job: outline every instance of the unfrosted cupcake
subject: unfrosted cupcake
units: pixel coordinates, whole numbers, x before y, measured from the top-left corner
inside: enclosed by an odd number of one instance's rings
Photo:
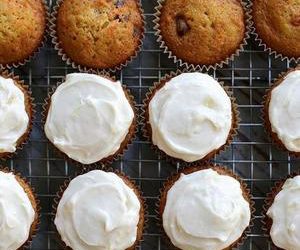
[[[32,237],[37,230],[38,224],[38,208],[37,201],[33,192],[29,184],[18,175],[15,174],[6,170],[1,169],[0,172],[0,249],[11,250],[15,250],[19,249],[27,243],[31,241]]]
[[[45,132],[47,137],[54,146],[68,157],[83,164],[92,164],[100,161],[105,162],[113,160],[122,153],[135,134],[135,121],[134,106],[132,98],[127,91],[125,91],[119,81],[114,81],[105,77],[93,74],[81,73],[74,73],[66,76],[65,82],[58,86],[46,104],[45,117],[46,115]]]
[[[300,67],[290,70],[278,79],[267,93],[264,109],[264,114],[266,127],[272,138],[277,144],[291,153],[296,156],[300,156],[300,83]]]
[[[162,221],[163,228],[168,238],[175,247],[184,250],[202,250],[206,249],[223,250],[229,250],[241,243],[245,237],[245,231],[250,225],[252,205],[250,199],[250,193],[244,184],[241,183],[233,173],[223,168],[207,166],[208,167],[201,167],[187,168],[169,179],[165,184],[161,192],[159,208],[159,214]]]
[[[275,246],[275,249],[293,250],[300,249],[300,216],[299,218],[300,210],[300,178],[299,174],[289,178],[284,181],[277,183],[268,196],[265,203],[265,214],[264,221],[266,228],[265,228],[270,235],[272,241]]]
[[[277,54],[281,54],[283,57],[294,58],[299,61],[300,57],[300,10],[300,5],[298,0],[254,0],[253,3],[253,8],[252,12],[255,30],[255,32],[258,36],[258,38],[262,44],[269,48]]]
[[[232,139],[237,127],[238,117],[235,105],[221,85],[209,75],[195,72],[193,73],[182,73],[178,75],[173,74],[164,78],[148,93],[145,102],[145,135],[151,140],[153,144],[168,156],[188,163],[211,158],[228,144]]]
[[[58,7],[53,13],[53,18],[52,35],[57,48],[64,59],[69,58],[68,62],[71,61],[78,65],[88,68],[106,69],[111,68],[119,68],[127,63],[134,56],[141,45],[144,31],[144,25],[141,7],[138,0],[109,0],[111,1],[96,0],[92,1],[88,0],[64,0],[58,2]]]
[[[246,15],[243,8],[242,2],[238,0],[204,0],[200,1],[196,0],[160,0],[157,9],[157,25],[156,27],[162,47],[165,47],[172,55],[188,64],[197,65],[212,65],[221,64],[241,49],[242,45],[245,44],[244,38],[247,37],[246,32]]]
[[[25,143],[28,138],[30,133],[33,116],[33,106],[31,98],[27,88],[19,78],[12,75],[6,71],[1,73],[0,74],[0,158],[6,158],[12,156],[13,153]]]
[[[0,64],[4,66],[22,63],[32,55],[40,46],[44,38],[44,34],[46,27],[46,15],[47,17],[45,6],[43,0],[1,0],[0,3]]]
[[[65,245],[75,250],[101,249],[122,250],[135,248],[142,236],[144,220],[144,211],[143,202],[137,188],[125,176],[111,172],[105,172],[101,170],[94,170],[78,176],[71,181],[67,186],[63,187],[63,193],[59,194],[59,199],[56,211],[55,222],[56,227]]]

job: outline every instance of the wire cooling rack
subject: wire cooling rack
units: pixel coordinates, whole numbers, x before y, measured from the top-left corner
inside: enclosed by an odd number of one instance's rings
[[[277,149],[269,140],[265,132],[261,117],[262,100],[265,90],[279,73],[294,65],[274,59],[257,47],[252,37],[245,51],[228,66],[208,73],[222,81],[233,91],[237,101],[242,120],[238,134],[229,148],[214,159],[214,162],[222,164],[232,169],[244,179],[251,189],[256,205],[256,210],[254,222],[255,226],[252,230],[246,242],[240,249],[250,250],[263,249],[270,249],[270,245],[266,236],[262,233],[261,214],[263,202],[266,195],[275,181],[300,168],[300,161],[290,157],[287,153]],[[31,88],[35,99],[37,114],[35,118],[33,130],[29,143],[11,160],[0,162],[3,165],[19,171],[28,178],[35,189],[41,202],[42,210],[41,225],[39,233],[32,243],[31,249],[61,249],[52,221],[53,215],[51,207],[53,199],[61,184],[69,177],[74,175],[76,168],[55,154],[45,138],[41,122],[42,105],[52,87],[68,73],[75,72],[72,68],[68,67],[56,54],[49,39],[48,43],[36,57],[28,64],[13,71],[21,76]],[[144,241],[139,248],[143,250],[159,250],[168,249],[161,238],[155,219],[155,205],[160,188],[163,182],[179,165],[175,166],[165,162],[152,149],[139,132],[138,138],[129,149],[121,160],[114,163],[114,167],[123,171],[138,183],[144,194],[149,210],[148,221],[148,227],[144,235]],[[177,66],[160,50],[153,30],[154,8],[157,2],[153,0],[142,0],[146,18],[146,31],[143,49],[136,59],[127,67],[116,74],[119,79],[130,88],[140,109],[145,94],[150,86],[161,77],[172,70],[176,70]],[[48,0],[49,8],[53,7],[56,1]]]

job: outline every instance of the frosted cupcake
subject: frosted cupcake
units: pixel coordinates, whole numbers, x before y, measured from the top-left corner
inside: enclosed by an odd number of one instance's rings
[[[243,241],[245,237],[245,232],[250,224],[251,216],[251,211],[250,194],[245,185],[238,181],[234,175],[229,171],[220,167],[213,167],[210,169],[194,167],[186,169],[169,179],[165,184],[161,192],[161,197],[159,207],[159,214],[162,221],[163,228],[168,238],[175,247],[184,250],[197,250],[212,249],[216,250],[231,249]]]
[[[111,172],[106,172],[99,170],[94,170],[78,176],[72,180],[69,184],[62,188],[62,193],[58,194],[59,198],[54,222],[64,244],[74,250],[103,249],[120,250],[133,249],[138,243],[142,236],[144,220],[144,210],[143,203],[138,190],[125,176]]]
[[[219,83],[209,75],[195,72],[193,73],[182,73],[176,76],[175,74],[164,78],[148,93],[145,102],[145,136],[150,139],[155,146],[165,153],[169,157],[189,163],[201,160],[209,159],[225,147],[231,140],[236,131],[238,120],[238,115],[235,105],[230,97]]]
[[[18,78],[7,72],[2,72],[0,75],[0,159],[10,157],[16,152],[17,148],[19,148],[27,141],[32,126],[33,112],[32,101],[27,87]]]
[[[35,233],[38,226],[38,208],[37,201],[33,192],[29,184],[18,175],[15,174],[6,170],[1,169],[0,172],[0,249],[11,250],[16,250],[27,244]]]
[[[268,92],[265,98],[266,100],[264,108],[264,114],[266,127],[272,138],[280,147],[288,151],[293,155],[300,157],[300,85],[300,67],[296,68],[291,70],[279,78]]]
[[[59,85],[47,103],[45,113],[46,118],[45,129],[46,136],[57,149],[68,157],[83,164],[92,164],[100,161],[105,162],[111,161],[121,154],[130,142],[135,132],[135,123],[134,106],[132,98],[127,91],[125,91],[119,81],[114,81],[105,77],[93,74],[81,73],[68,74],[63,84]]]

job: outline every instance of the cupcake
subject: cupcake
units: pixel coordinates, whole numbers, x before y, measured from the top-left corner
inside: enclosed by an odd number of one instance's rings
[[[61,238],[65,245],[73,249],[118,249],[122,250],[135,248],[142,236],[144,221],[144,211],[143,202],[137,188],[125,176],[111,172],[105,172],[101,170],[94,170],[78,176],[72,180],[69,184],[62,188],[56,210],[55,220],[54,222]]]
[[[280,77],[266,94],[264,108],[264,117],[267,131],[270,133],[272,139],[282,148],[288,151],[293,155],[300,156],[300,109],[299,111],[300,103],[300,67],[296,67],[298,68],[292,69]]]
[[[22,64],[35,52],[42,43],[46,26],[46,18],[47,14],[44,2],[41,0],[1,0],[0,5],[0,57],[0,65],[7,66]]]
[[[219,250],[228,250],[242,243],[246,236],[245,231],[250,226],[252,203],[251,205],[250,193],[246,186],[240,182],[234,174],[225,168],[214,166],[207,166],[212,168],[202,167],[187,168],[169,179],[165,184],[161,192],[161,196],[159,206],[159,215],[162,221],[163,228],[166,235],[172,244],[176,247],[183,250],[187,250],[191,249],[196,250],[210,249]]]
[[[237,129],[238,115],[235,105],[221,85],[209,75],[196,72],[191,73],[185,73],[168,75],[164,78],[147,94],[147,98],[144,102],[145,116],[145,136],[150,139],[155,147],[162,151],[169,157],[188,163],[192,163],[201,160],[206,160],[212,157],[221,150],[230,142]]]
[[[45,114],[46,120],[44,129],[47,137],[54,146],[68,157],[83,164],[92,164],[101,161],[102,163],[111,161],[121,154],[133,138],[135,131],[135,122],[134,105],[133,100],[129,93],[123,89],[121,83],[98,75],[85,73],[75,73],[67,75],[65,81],[57,87],[55,91],[47,102],[45,108]]]
[[[187,65],[214,66],[219,65],[226,61],[240,50],[246,43],[244,38],[248,38],[248,34],[246,26],[247,18],[241,1],[237,0],[227,0],[223,1],[215,0],[205,0],[201,1],[193,0],[160,0],[156,15],[155,27],[161,43],[161,47],[164,48],[175,61],[179,60],[181,64],[186,63]]]
[[[63,58],[69,63],[74,62],[74,65],[79,65],[85,68],[104,69],[118,69],[123,66],[134,57],[141,46],[144,30],[144,21],[140,4],[138,0],[113,0],[107,1],[97,0],[93,1],[85,0],[64,0],[59,2],[53,15],[51,30],[53,41]]]
[[[29,136],[32,125],[33,113],[33,107],[32,100],[28,91],[28,86],[23,85],[23,81],[20,81],[18,77],[16,77],[6,71],[0,73],[0,158],[7,158],[12,156],[15,151],[23,145],[27,140]]]
[[[297,60],[300,59],[300,14],[300,8],[299,1],[295,0],[285,1],[287,0],[255,0],[253,3],[252,12],[256,38],[265,49],[269,48],[269,50],[284,57],[293,58]]]
[[[284,181],[277,183],[268,196],[265,202],[264,213],[264,219],[265,229],[270,236],[272,241],[275,246],[271,249],[276,249],[293,250],[300,249],[300,216],[299,218],[300,210],[300,175],[295,175],[289,178]]]
[[[34,194],[29,184],[23,179],[20,176],[1,168],[0,173],[0,244],[0,249],[11,250],[16,250],[30,242],[37,230],[39,220],[38,209],[38,204]]]

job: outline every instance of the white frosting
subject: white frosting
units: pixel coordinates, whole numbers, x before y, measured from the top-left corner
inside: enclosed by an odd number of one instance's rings
[[[166,233],[176,247],[185,250],[206,250],[210,249],[217,250],[222,250],[229,246],[241,237],[242,234],[249,224],[251,215],[250,206],[243,196],[241,187],[239,182],[232,177],[225,175],[221,175],[210,169],[198,171],[187,175],[182,174],[180,178],[176,181],[168,192],[165,208],[163,214],[163,226]]]
[[[22,187],[18,182],[15,177],[12,173],[5,173],[0,170],[0,250],[15,250],[22,246],[27,240],[29,236],[31,226],[35,218],[35,212],[29,199],[27,195]]]
[[[28,127],[29,122],[29,118],[25,108],[25,99],[24,94],[14,83],[14,79],[7,79],[0,76],[0,153],[9,152],[11,153],[16,151],[16,145],[18,140],[26,131]]]
[[[128,187],[120,177],[113,173],[109,173],[99,170],[95,170],[85,174],[81,175],[72,180],[63,194],[58,206],[55,220],[55,224],[62,239],[68,246],[75,250],[123,250],[132,246],[136,240],[137,234],[137,225],[139,221],[140,202],[132,189]]]
[[[272,240],[276,246],[286,250],[300,250],[300,176],[295,176],[297,177],[287,179],[282,188],[282,189],[276,196],[273,203],[267,212],[267,214],[273,221],[270,233]]]
[[[232,122],[231,100],[219,83],[207,74],[197,73],[184,73],[173,78],[164,85],[161,89],[156,92],[149,105],[149,119],[152,130],[152,138],[153,144],[158,146],[162,151],[171,156],[188,162],[192,162],[203,158],[209,153],[225,144],[231,128]]]
[[[300,70],[296,70],[288,74],[280,84],[272,90],[271,95],[271,99],[269,105],[269,119],[272,127],[272,131],[276,133],[278,137],[282,142],[288,150],[295,152],[300,152]]]
[[[126,97],[121,84],[119,81],[115,82],[97,75],[84,73],[74,73],[66,76],[66,80],[56,90],[51,99],[51,105],[48,114],[45,126],[45,132],[47,137],[54,145],[71,158],[84,164],[91,164],[96,162],[115,153],[120,147],[128,132],[134,118],[134,113],[130,104]]]

